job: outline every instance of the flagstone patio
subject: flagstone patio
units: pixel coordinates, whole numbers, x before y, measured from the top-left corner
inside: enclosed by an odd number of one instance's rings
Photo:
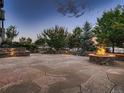
[[[124,63],[116,63],[116,65],[112,66],[103,66],[94,64],[89,62],[89,58],[87,57],[82,57],[70,55],[49,55],[33,54],[29,57],[22,57],[2,58],[0,60],[0,93],[124,93]]]

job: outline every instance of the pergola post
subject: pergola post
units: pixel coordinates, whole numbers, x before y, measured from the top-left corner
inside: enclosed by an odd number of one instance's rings
[[[4,4],[4,0],[0,0],[0,45],[5,39],[5,32],[4,25],[5,15],[5,11],[3,10]]]

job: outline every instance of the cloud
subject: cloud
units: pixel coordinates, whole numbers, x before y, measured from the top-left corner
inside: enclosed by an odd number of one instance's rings
[[[55,0],[57,5],[57,11],[63,14],[64,15],[66,15],[70,17],[79,17],[85,14],[86,11],[96,8],[100,8],[99,7],[104,5],[108,3],[110,3],[114,0],[101,0],[103,1],[99,0],[58,0],[60,1],[56,0]]]

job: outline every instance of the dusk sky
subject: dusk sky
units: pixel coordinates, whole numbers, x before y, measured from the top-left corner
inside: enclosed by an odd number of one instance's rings
[[[18,38],[19,37],[30,37],[34,40],[37,38],[37,34],[41,32],[44,29],[50,28],[55,26],[56,25],[63,26],[67,28],[68,28],[69,31],[72,31],[73,28],[77,26],[81,26],[83,25],[85,21],[89,21],[92,25],[95,25],[96,21],[96,19],[102,15],[103,11],[105,11],[110,10],[110,9],[115,7],[119,4],[123,5],[124,4],[124,0],[87,0],[87,9],[88,9],[85,13],[85,14],[80,17],[76,18],[74,17],[70,17],[64,16],[61,14],[57,12],[56,7],[54,0],[5,0],[5,5],[4,9],[6,12],[5,28],[6,27],[8,27],[10,25],[14,25],[18,28],[19,34]],[[62,0],[63,2],[67,0]],[[77,1],[79,0],[75,0]]]

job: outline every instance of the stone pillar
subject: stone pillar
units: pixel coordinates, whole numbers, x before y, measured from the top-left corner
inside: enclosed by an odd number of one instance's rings
[[[4,0],[0,0],[0,42],[1,40],[0,45],[5,39],[5,31],[4,26],[5,14],[4,16],[5,13],[3,9],[4,5]]]

